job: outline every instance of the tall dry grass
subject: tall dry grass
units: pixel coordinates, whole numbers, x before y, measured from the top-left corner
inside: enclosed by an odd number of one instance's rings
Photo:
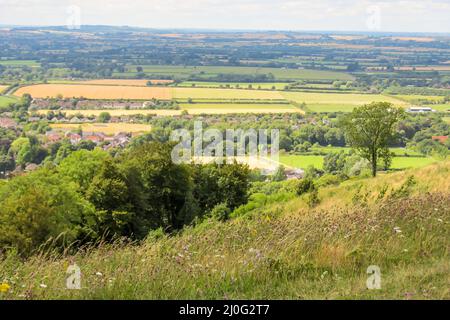
[[[111,244],[101,244],[94,248],[84,247],[75,254],[48,253],[35,256],[23,262],[12,254],[0,261],[0,280],[12,287],[0,297],[6,299],[235,299],[241,298],[258,299],[370,299],[374,298],[413,299],[449,299],[449,236],[450,196],[448,186],[449,163],[442,163],[412,172],[397,173],[367,180],[350,181],[342,186],[322,190],[319,195],[322,203],[313,209],[307,208],[302,197],[283,203],[271,204],[225,223],[209,220],[170,237],[154,231],[144,243],[132,244],[122,241]],[[82,290],[67,290],[65,286],[67,266],[74,263],[81,267],[82,275]],[[366,268],[371,265],[380,266],[382,275],[382,290],[368,290],[366,286]],[[413,172],[415,177],[416,183],[408,183]],[[361,195],[355,198],[355,190]]]

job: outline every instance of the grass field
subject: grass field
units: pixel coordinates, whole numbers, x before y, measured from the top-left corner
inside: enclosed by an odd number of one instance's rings
[[[30,67],[40,67],[40,63],[34,60],[0,60],[0,65],[6,66],[19,67],[25,66]]]
[[[197,88],[198,87],[221,88],[229,86],[231,88],[248,88],[250,84],[254,90],[258,88],[261,87],[261,89],[272,89],[274,86],[276,90],[283,90],[289,83],[284,82],[262,83],[247,83],[225,82],[209,82],[189,81],[185,81],[177,85],[179,87],[193,87],[194,84]]]
[[[446,103],[448,104],[436,104],[430,105],[431,108],[437,111],[442,112],[450,112],[450,103]]]
[[[311,165],[318,169],[323,169],[324,156],[305,155],[280,155],[280,162],[285,165],[292,167],[304,169]],[[402,169],[415,168],[419,168],[436,162],[436,160],[432,158],[420,157],[416,157],[412,156],[410,157],[393,157],[392,162],[391,169],[397,170]]]
[[[55,97],[61,95],[68,98],[75,97],[84,97],[90,99],[152,99],[152,98],[168,100],[172,99],[172,89],[164,87],[144,87],[122,86],[92,85],[80,85],[58,84],[40,84],[38,85],[28,86],[20,88],[14,93],[17,96],[21,96],[25,93],[29,93],[35,98]]]
[[[90,85],[88,84],[97,85],[103,85],[126,86],[147,86],[147,82],[151,80],[151,83],[155,85],[160,84],[169,84],[173,82],[172,80],[159,80],[153,79],[149,80],[145,79],[101,79],[99,80],[76,81],[74,81],[66,82],[66,84],[72,83],[73,84],[85,84]]]
[[[444,121],[449,124],[450,124],[450,117],[444,117],[443,120]]]
[[[248,110],[256,112],[272,112],[276,113],[285,112],[301,112],[303,111],[291,105],[287,104],[246,104],[242,103],[238,104],[229,104],[225,103],[221,104],[207,103],[195,103],[193,104],[180,104],[181,108],[189,111],[198,110],[220,110],[228,112],[238,112],[244,110]]]
[[[359,94],[349,93],[345,94],[333,93],[321,93],[299,92],[282,92],[282,94],[287,100],[296,102],[297,103],[306,103],[308,109],[314,112],[339,112],[337,111],[347,112],[352,111],[354,107],[373,102],[385,101],[390,102],[399,107],[408,107],[409,103],[391,97],[378,94]]]
[[[73,124],[50,124],[51,128],[64,130],[66,131],[75,130],[81,127],[82,130],[86,132],[100,132],[109,135],[113,135],[122,132],[137,134],[147,132],[151,130],[151,126],[142,124],[115,123],[95,123]]]
[[[418,157],[393,157],[392,162],[391,169],[397,169],[418,168],[423,167],[438,161],[432,158]]]
[[[322,169],[323,167],[323,156],[305,155],[280,155],[279,160],[281,164],[291,167],[296,168],[304,169],[310,166],[313,166],[318,169]]]
[[[268,100],[283,99],[283,96],[277,91],[270,91],[238,89],[227,89],[205,88],[173,88],[173,95],[175,99],[186,99],[190,98],[195,99],[247,99],[264,100]]]
[[[8,106],[11,103],[13,103],[17,101],[18,100],[13,97],[5,96],[0,96],[0,107],[4,107]]]
[[[315,70],[299,69],[294,69],[247,67],[219,66],[203,66],[193,67],[162,65],[144,65],[142,70],[146,73],[152,75],[163,75],[172,76],[180,78],[186,78],[191,75],[195,75],[207,78],[212,76],[216,76],[220,74],[241,74],[245,75],[272,74],[278,80],[353,80],[354,78],[349,74],[341,72],[335,72]],[[128,76],[136,74],[136,66],[128,66],[126,73],[115,73],[119,76],[122,75]]]
[[[4,92],[3,91],[7,89],[9,87],[5,85],[0,85],[0,94]]]

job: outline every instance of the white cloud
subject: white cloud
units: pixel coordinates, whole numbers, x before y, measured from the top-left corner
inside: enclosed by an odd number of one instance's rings
[[[0,0],[0,24],[45,25],[63,25],[67,19],[67,6],[78,5],[81,9],[82,24],[99,24],[140,26],[158,28],[269,29],[310,30],[367,30],[368,8],[374,5],[380,7],[380,30],[385,31],[425,31],[450,32],[450,0],[444,0],[295,0],[135,0],[131,1],[115,0]]]

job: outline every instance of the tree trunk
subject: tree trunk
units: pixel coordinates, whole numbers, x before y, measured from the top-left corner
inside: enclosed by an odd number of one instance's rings
[[[377,153],[378,152],[374,151],[372,153],[372,176],[375,177],[376,177],[377,173]]]

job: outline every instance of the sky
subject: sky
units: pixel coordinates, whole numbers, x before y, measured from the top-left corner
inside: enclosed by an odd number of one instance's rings
[[[382,1],[368,0],[165,0],[0,0],[0,25],[108,25],[145,27],[163,29],[181,29],[185,28],[212,29],[285,30],[300,31],[318,31],[419,32],[439,32],[450,33],[450,0],[386,0]]]

